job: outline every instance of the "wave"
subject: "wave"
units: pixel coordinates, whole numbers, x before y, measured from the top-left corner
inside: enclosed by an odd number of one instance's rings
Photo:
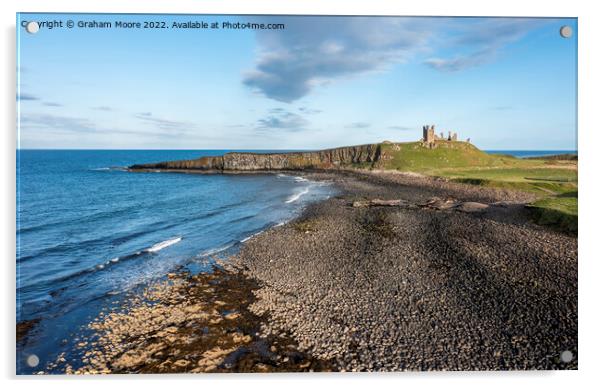
[[[124,167],[120,166],[110,166],[112,167],[107,167],[91,168],[90,171],[126,171],[128,170]]]
[[[48,280],[49,283],[62,282],[76,278],[85,274],[88,274],[102,270],[112,265],[147,254],[153,254],[167,247],[175,244],[181,241],[183,237],[176,237],[153,245],[149,248],[144,249],[127,255],[115,257],[102,263],[93,266],[55,279]],[[19,289],[18,291],[29,288],[27,286]]]
[[[251,239],[252,238],[257,236],[263,233],[265,231],[263,230],[260,231],[256,233],[252,234],[249,236],[239,241],[242,243],[243,243]]]
[[[157,252],[165,248],[175,244],[181,241],[183,237],[177,237],[175,238],[169,239],[153,245],[153,246],[144,251],[152,253]]]
[[[224,251],[230,248],[236,244],[234,243],[230,243],[216,248],[212,248],[204,251],[196,256],[200,258],[210,256]]]
[[[309,188],[306,188],[300,192],[294,194],[288,198],[285,202],[286,203],[292,203],[296,201],[304,195],[308,193],[309,192]]]
[[[88,249],[92,245],[97,245],[107,243],[111,245],[118,245],[144,235],[147,234],[147,231],[137,231],[129,234],[121,233],[116,233],[112,235],[74,242],[60,243],[56,245],[47,247],[27,255],[17,257],[17,263],[23,263],[32,259],[48,255],[73,252],[75,250]],[[156,222],[146,226],[146,229],[151,229],[155,232],[168,229],[177,224],[175,223]],[[20,233],[37,229],[43,229],[46,227],[59,225],[68,223],[68,221],[61,221],[27,229],[22,229],[17,232]]]
[[[297,182],[308,182],[308,179],[307,178],[296,176],[298,177],[294,177],[294,181]]]

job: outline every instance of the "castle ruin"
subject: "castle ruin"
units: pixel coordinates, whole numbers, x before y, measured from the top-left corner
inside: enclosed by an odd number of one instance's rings
[[[440,131],[440,135],[435,134],[435,125],[423,125],[423,134],[422,141],[424,145],[430,148],[434,148],[437,141],[457,141],[458,137],[456,132],[448,131],[448,136],[444,138],[444,133]]]

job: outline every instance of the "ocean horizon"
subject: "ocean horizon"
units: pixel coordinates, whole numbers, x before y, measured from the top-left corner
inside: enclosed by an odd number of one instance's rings
[[[267,153],[298,152],[308,152],[317,151],[321,149],[197,149],[136,149],[95,149],[59,148],[55,149],[35,148],[21,148],[16,151],[24,151],[168,151],[191,152],[202,152],[203,154],[194,157],[209,156],[217,156],[227,152],[244,152]],[[578,150],[522,150],[492,150],[483,150],[483,152],[490,154],[504,154],[522,158],[529,157],[546,156],[564,154],[578,154]]]

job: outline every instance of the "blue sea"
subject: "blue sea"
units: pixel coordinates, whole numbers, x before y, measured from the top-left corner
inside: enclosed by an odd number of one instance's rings
[[[266,229],[286,222],[297,215],[309,203],[334,195],[334,188],[326,182],[314,182],[293,174],[213,175],[170,173],[136,173],[124,171],[123,167],[135,164],[222,154],[226,151],[96,151],[19,150],[17,159],[17,322],[39,320],[23,343],[19,343],[17,351],[17,373],[31,373],[41,370],[61,352],[70,353],[79,328],[95,317],[102,308],[123,298],[127,293],[180,268],[196,271],[209,271],[214,258],[231,255],[250,237]],[[33,353],[40,359],[39,366],[31,368],[23,361]]]

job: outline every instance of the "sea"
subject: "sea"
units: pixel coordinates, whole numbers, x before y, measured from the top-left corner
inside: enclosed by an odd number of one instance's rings
[[[296,217],[307,204],[333,196],[337,191],[327,182],[312,181],[294,174],[212,175],[175,173],[129,172],[123,168],[133,164],[197,158],[203,156],[224,154],[225,150],[198,151],[132,150],[17,150],[16,305],[17,322],[35,322],[25,339],[17,344],[17,374],[28,374],[42,371],[61,354],[69,355],[77,342],[80,329],[97,316],[102,309],[120,301],[132,292],[177,270],[185,269],[193,272],[210,271],[215,260],[234,254],[246,240],[271,227],[277,227]]]

